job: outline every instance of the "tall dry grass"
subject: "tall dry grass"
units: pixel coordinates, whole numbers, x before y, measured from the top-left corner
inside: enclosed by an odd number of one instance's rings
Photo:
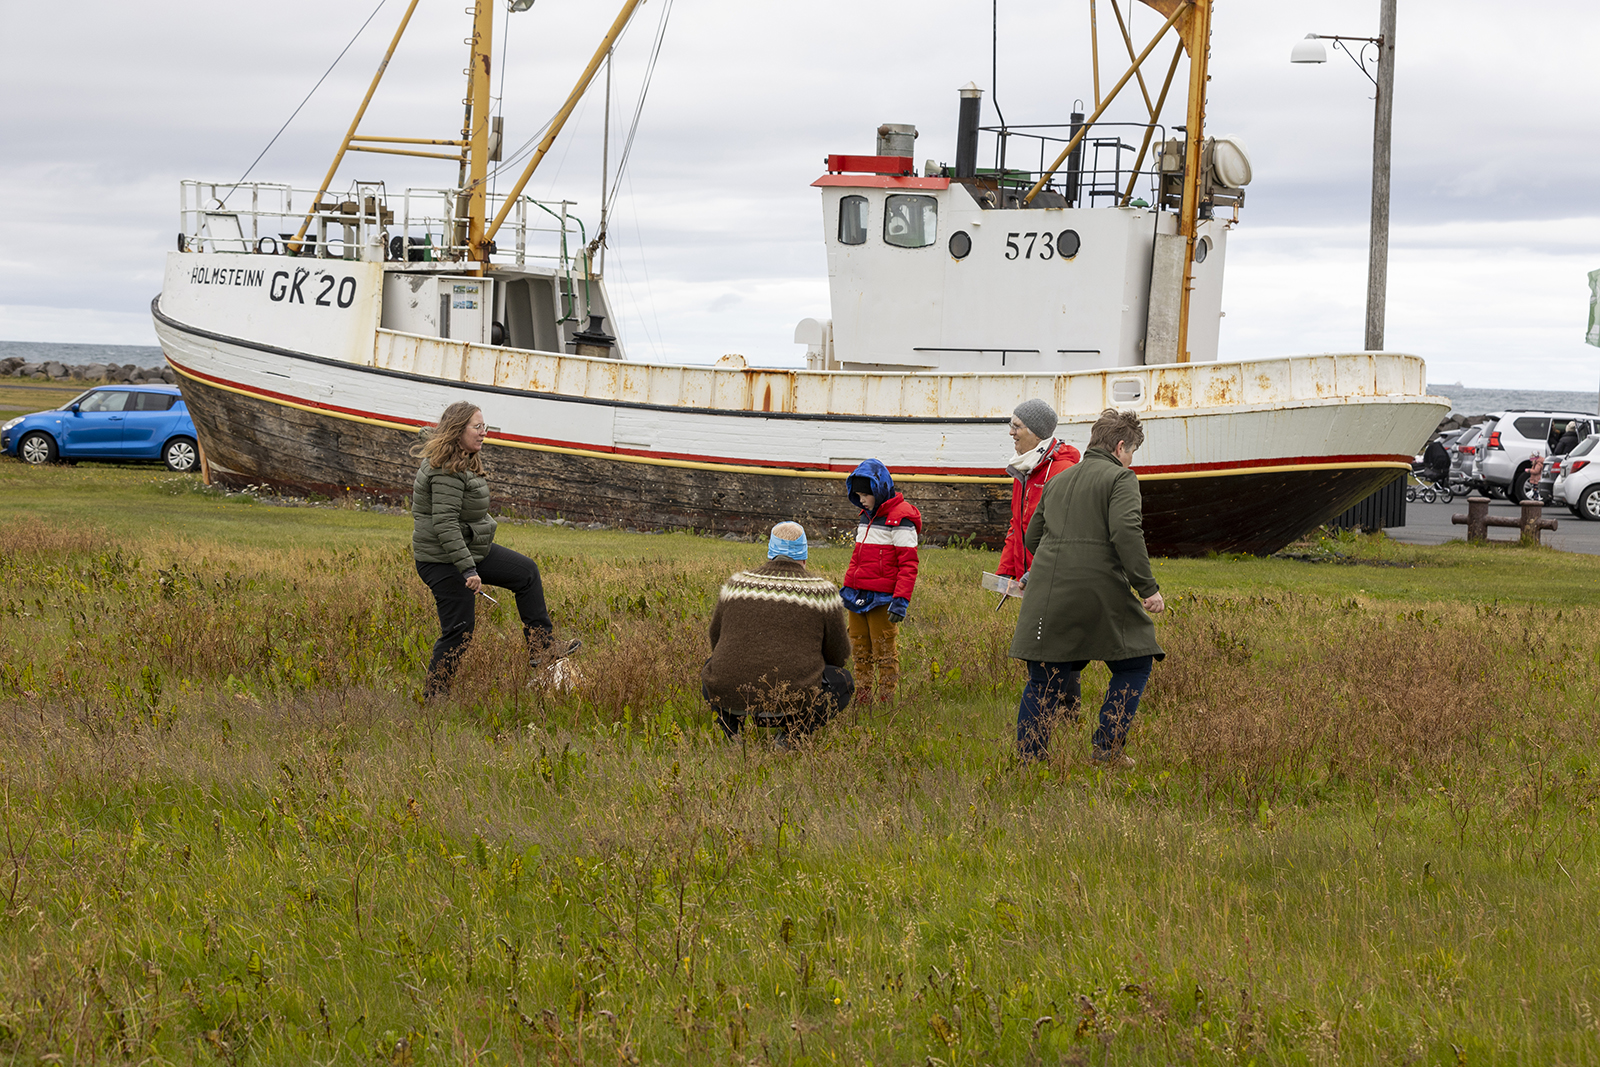
[[[1481,751],[1495,726],[1520,722],[1529,691],[1517,692],[1527,672],[1471,611],[1391,611],[1350,602],[1332,605],[1300,597],[1233,599],[1199,596],[1180,601],[1161,632],[1169,655],[1156,671],[1140,732],[1140,747],[1198,775],[1208,795],[1225,794],[1253,806],[1274,802],[1284,787],[1327,781],[1371,784],[1388,775],[1411,775]]]
[[[33,528],[0,542],[0,1052],[34,1062],[435,1062],[1452,1062],[1452,1045],[1471,1058],[1579,1063],[1597,1035],[1580,931],[1595,907],[1594,681],[1558,665],[1595,660],[1591,613],[1390,605],[1352,597],[1175,595],[1159,629],[1166,648],[1130,743],[1137,771],[1109,775],[1086,764],[1088,723],[1061,731],[1047,766],[1020,768],[1010,754],[1019,671],[1006,657],[1010,619],[973,595],[982,555],[931,551],[902,639],[904,699],[897,708],[850,712],[787,755],[753,738],[722,743],[697,695],[713,596],[738,559],[718,542],[640,539],[611,554],[521,541],[541,561],[559,627],[586,640],[570,690],[529,676],[510,602],[487,610],[449,702],[421,704],[421,675],[436,620],[403,546],[246,553],[222,543],[135,551],[91,532]],[[1095,666],[1085,681],[1090,710],[1106,676]],[[817,565],[837,575],[844,554],[824,549]]]
[[[1157,667],[1130,742],[1134,750],[1195,777],[1207,796],[1254,807],[1291,788],[1410,775],[1480,752],[1497,727],[1509,728],[1554,682],[1541,647],[1590,636],[1535,613],[1438,605],[1405,611],[1363,601],[1286,595],[1240,598],[1177,594],[1158,629],[1169,656]],[[215,546],[174,561],[149,560],[106,542],[98,531],[25,522],[0,529],[0,606],[13,620],[0,651],[0,686],[11,693],[137,711],[161,704],[160,692],[218,687],[254,695],[319,690],[391,690],[418,699],[421,669],[437,631],[431,600],[400,544],[330,555],[303,549],[262,557]],[[690,549],[644,558],[591,559],[554,553],[543,560],[548,600],[559,629],[586,642],[569,685],[530,675],[509,596],[497,607],[481,604],[478,638],[461,665],[453,701],[498,725],[564,725],[670,715],[682,729],[705,724],[698,679],[714,595],[729,570],[724,553],[699,554]],[[965,552],[931,553],[902,637],[903,703],[910,708],[947,700],[1014,699],[1022,684],[1020,666],[1008,658],[1012,614],[979,610]],[[1103,671],[1090,668],[1084,705],[1091,720]],[[1076,743],[1069,732],[1056,745],[1063,751]]]

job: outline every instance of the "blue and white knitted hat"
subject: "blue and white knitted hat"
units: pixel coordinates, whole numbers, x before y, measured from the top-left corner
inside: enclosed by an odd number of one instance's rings
[[[800,562],[805,562],[808,554],[806,533],[800,524],[791,521],[777,524],[772,530],[769,539],[767,559],[772,559],[780,556]]]

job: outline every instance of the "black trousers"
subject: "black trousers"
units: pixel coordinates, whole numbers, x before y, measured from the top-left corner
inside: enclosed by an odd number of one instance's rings
[[[809,708],[799,714],[775,718],[753,717],[757,725],[792,727],[804,734],[817,729],[848,705],[856,688],[852,674],[846,668],[824,665],[821,683]],[[719,725],[729,738],[739,732],[748,713],[743,709],[727,709],[720,706],[703,687],[703,695],[714,711]]]
[[[425,690],[429,696],[447,691],[459,659],[474,630],[476,594],[469,589],[461,572],[453,564],[416,562],[418,574],[434,594],[442,636],[434,643]],[[548,644],[554,626],[546,606],[539,569],[534,559],[493,544],[484,559],[476,565],[482,583],[505,589],[513,593],[526,637],[535,650]]]

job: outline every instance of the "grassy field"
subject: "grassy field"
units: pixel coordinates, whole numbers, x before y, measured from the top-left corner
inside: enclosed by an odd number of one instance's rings
[[[5,422],[16,416],[54,409],[76,397],[90,387],[88,382],[64,382],[60,383],[9,379],[0,379],[0,422]]]
[[[719,739],[697,695],[707,619],[723,577],[760,559],[761,547],[693,537],[503,524],[500,541],[540,560],[559,632],[584,637],[580,679],[565,691],[528,676],[508,598],[485,616],[451,703],[421,705],[421,666],[436,632],[431,600],[409,562],[409,517],[352,506],[291,507],[218,493],[156,468],[33,468],[0,460],[0,1055],[13,1062],[110,1063],[1456,1064],[1600,1062],[1597,668],[1600,558],[1505,546],[1418,548],[1365,538],[1304,545],[1310,558],[1162,561],[1161,662],[1129,744],[1137,769],[1106,774],[1087,763],[1089,725],[1062,725],[1049,764],[1018,767],[1010,747],[1021,672],[1006,656],[1014,607],[996,613],[976,584],[992,553],[931,549],[902,635],[903,699],[894,709],[850,710],[796,752]],[[848,550],[822,545],[812,565],[838,580]],[[1095,666],[1084,676],[1090,701],[1107,676]]]

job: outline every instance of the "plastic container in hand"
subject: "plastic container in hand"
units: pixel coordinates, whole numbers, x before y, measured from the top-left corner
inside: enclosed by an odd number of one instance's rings
[[[1022,583],[1012,578],[983,571],[982,586],[985,590],[999,592],[1006,596],[1013,597],[1019,597],[1023,595],[1024,587]]]

